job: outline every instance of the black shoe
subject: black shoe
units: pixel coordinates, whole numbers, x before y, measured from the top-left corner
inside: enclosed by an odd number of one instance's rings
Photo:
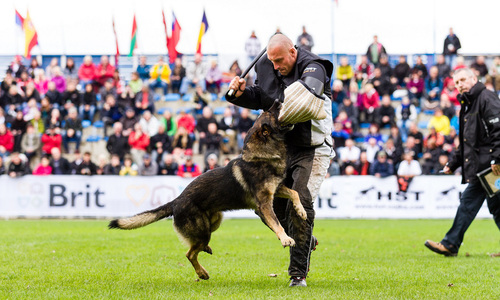
[[[292,275],[291,280],[289,287],[307,287],[307,286],[306,282],[305,277],[301,277],[293,276]]]

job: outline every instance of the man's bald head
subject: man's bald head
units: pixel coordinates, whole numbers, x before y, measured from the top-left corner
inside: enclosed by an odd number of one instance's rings
[[[267,57],[273,64],[274,69],[279,71],[283,76],[287,76],[292,70],[295,65],[297,57],[297,49],[295,49],[293,42],[289,38],[282,34],[276,34],[270,38],[267,48]]]
[[[287,50],[291,48],[293,48],[294,44],[293,43],[288,37],[283,34],[274,34],[270,39],[267,48],[268,52],[271,49],[277,48],[277,47],[286,49]]]

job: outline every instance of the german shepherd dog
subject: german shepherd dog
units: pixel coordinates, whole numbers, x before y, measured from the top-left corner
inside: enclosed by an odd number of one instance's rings
[[[233,160],[226,166],[203,174],[194,179],[176,199],[155,209],[143,212],[129,218],[112,220],[109,224],[109,228],[132,229],[142,227],[167,217],[173,216],[173,225],[178,234],[190,247],[186,255],[200,279],[209,279],[209,273],[198,263],[198,254],[202,251],[212,254],[212,250],[208,244],[212,234],[221,224],[223,211],[243,209],[254,209],[256,213],[269,228],[275,232],[283,247],[295,245],[295,241],[287,235],[278,220],[273,210],[273,198],[276,196],[290,199],[296,212],[302,219],[306,220],[307,216],[297,193],[281,184],[285,177],[286,159],[286,150],[284,142],[284,134],[289,131],[290,127],[281,127],[277,122],[280,104],[277,100],[269,110],[261,114],[247,134],[241,156]]]

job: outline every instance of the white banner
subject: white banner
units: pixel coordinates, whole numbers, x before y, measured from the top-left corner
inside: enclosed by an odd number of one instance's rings
[[[451,218],[455,216],[460,201],[460,197],[466,186],[461,184],[461,176],[416,176],[411,182],[406,193],[398,193],[397,177],[393,176],[383,179],[370,176],[340,176],[326,179],[321,187],[319,196],[315,203],[316,217],[322,218]],[[487,206],[485,202],[477,216],[481,218],[490,216]]]
[[[133,215],[154,208],[175,199],[192,180],[172,176],[136,177],[104,176],[34,176],[30,175],[19,178],[11,178],[3,174],[0,178],[0,217],[119,217]],[[460,194],[466,186],[460,184],[460,176],[423,176],[415,177],[406,193],[399,193],[396,177],[382,179],[369,176],[340,176],[326,179],[321,187],[320,194],[315,203],[316,218],[453,218],[459,203]],[[256,218],[255,213],[250,210],[225,212],[225,218]],[[485,203],[477,217],[490,217]]]

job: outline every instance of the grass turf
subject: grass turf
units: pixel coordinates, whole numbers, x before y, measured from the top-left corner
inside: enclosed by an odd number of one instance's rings
[[[316,220],[315,231],[320,243],[313,255],[307,288],[288,288],[288,249],[283,249],[273,233],[258,220],[225,220],[212,237],[211,246],[215,255],[200,254],[200,261],[212,277],[207,281],[196,281],[196,274],[184,255],[187,248],[180,243],[171,225],[172,220],[162,221],[134,231],[106,230],[107,220],[11,220],[0,222],[0,299],[194,299],[211,297],[225,299],[445,299],[498,299],[500,295],[500,258],[492,258],[488,254],[500,251],[498,231],[492,220],[476,220],[469,230],[458,257],[448,258],[433,253],[423,246],[425,239],[439,240],[451,225],[452,220]]]

